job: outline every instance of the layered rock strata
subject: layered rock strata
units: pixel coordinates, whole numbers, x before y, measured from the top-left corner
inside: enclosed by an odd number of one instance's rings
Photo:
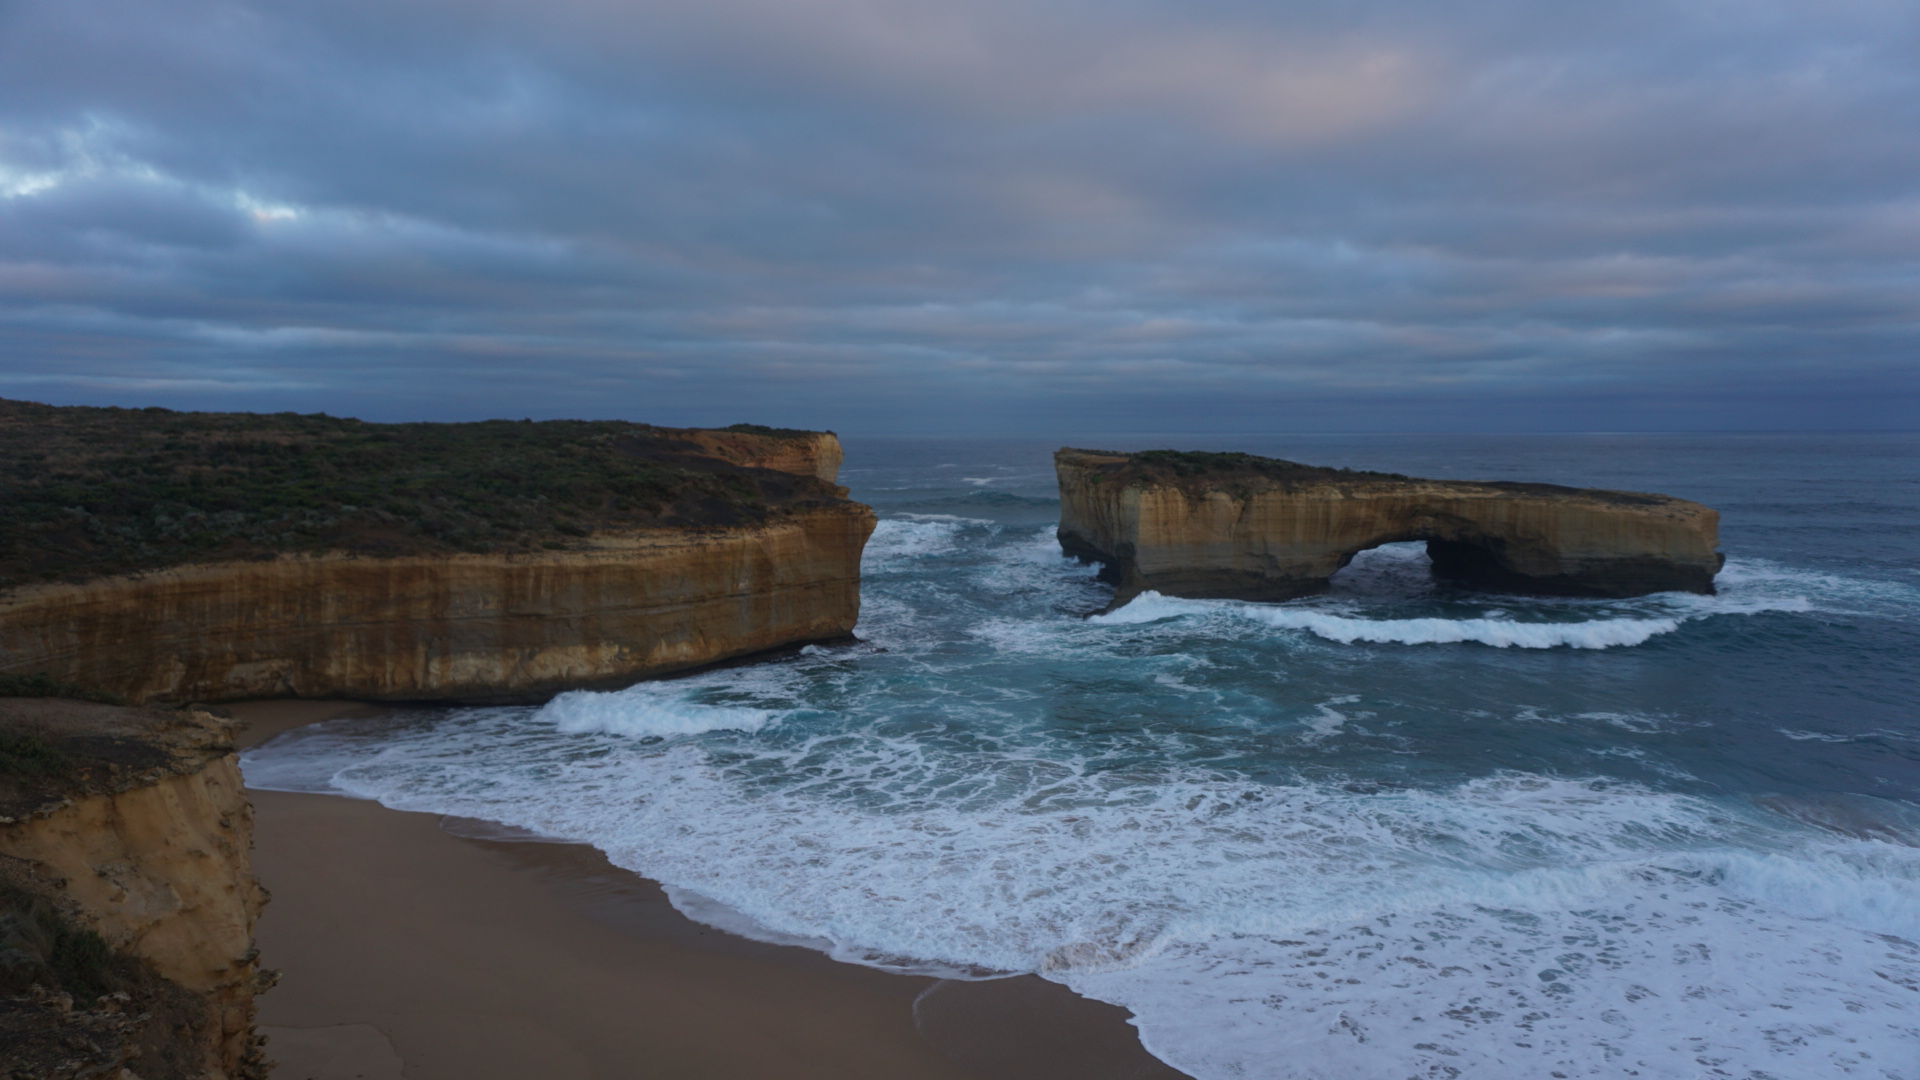
[[[565,688],[620,684],[793,644],[845,638],[859,619],[859,557],[876,520],[865,505],[843,502],[792,513],[750,528],[595,533],[572,550],[379,558],[327,555],[187,566],[76,584],[27,586],[0,596],[0,652],[8,668],[102,688],[134,700],[209,701],[282,696],[404,700],[506,701],[536,699]]]
[[[658,429],[686,439],[698,448],[698,452],[745,467],[770,469],[819,479],[834,485],[844,460],[844,451],[836,435],[830,432],[780,432],[776,434],[726,429]]]
[[[147,1079],[235,1080],[265,1075],[254,1027],[254,997],[272,981],[256,964],[252,928],[266,898],[250,867],[252,812],[242,788],[230,724],[204,712],[130,708],[54,699],[0,699],[0,883],[8,900],[0,962],[13,995],[0,1002],[0,1024],[12,1025],[0,1066],[16,1075],[118,1075],[121,1064]]]
[[[141,701],[213,701],[279,696],[476,701],[536,700],[567,688],[617,685],[773,649],[849,636],[859,616],[859,559],[876,517],[835,484],[843,453],[835,435],[743,425],[709,431],[598,421],[375,425],[337,418],[62,408],[0,401],[0,675],[43,675]]]
[[[1716,552],[1719,513],[1700,504],[1660,495],[1572,488],[1544,484],[1455,482],[1319,468],[1247,455],[1162,451],[1122,454],[1066,448],[1055,455],[1062,506],[1058,538],[1066,554],[1105,564],[1102,576],[1117,585],[1119,603],[1147,589],[1181,597],[1283,600],[1317,592],[1360,551],[1388,543],[1425,540],[1436,575],[1472,586],[1519,593],[1624,598],[1668,590],[1711,594],[1724,557]]]

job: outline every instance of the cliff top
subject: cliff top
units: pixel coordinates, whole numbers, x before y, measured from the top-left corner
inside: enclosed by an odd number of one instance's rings
[[[158,409],[63,407],[0,399],[0,589],[41,581],[71,581],[182,564],[337,550],[378,556],[571,548],[595,531],[743,526],[808,507],[842,502],[844,490],[794,467],[826,443],[837,466],[837,443],[827,434],[743,425],[722,429],[675,429],[618,421],[506,421],[382,424],[315,414],[192,413]]]
[[[1329,488],[1355,493],[1374,492],[1417,486],[1474,495],[1574,499],[1645,508],[1680,505],[1686,501],[1662,495],[1571,487],[1553,484],[1505,481],[1455,481],[1420,479],[1401,474],[1316,466],[1238,452],[1158,450],[1125,452],[1063,448],[1056,452],[1056,461],[1092,471],[1104,480],[1127,486],[1174,486],[1190,492],[1209,490],[1269,490],[1300,491]]]
[[[137,707],[57,697],[0,697],[0,824],[23,819],[80,795],[117,792],[152,783],[163,776],[194,771],[233,750],[235,724],[199,710]]]

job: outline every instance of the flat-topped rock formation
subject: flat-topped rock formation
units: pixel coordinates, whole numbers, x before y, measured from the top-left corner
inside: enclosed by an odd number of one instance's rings
[[[66,699],[0,697],[0,928],[0,1074],[23,1076],[132,1076],[225,1080],[266,1076],[254,1023],[254,999],[274,978],[258,966],[252,931],[266,897],[250,869],[252,811],[243,790],[232,738],[234,725],[202,711],[124,707]]]
[[[1526,483],[1440,481],[1308,466],[1250,455],[1155,451],[1127,454],[1065,448],[1055,454],[1062,506],[1058,537],[1066,554],[1105,564],[1101,575],[1119,588],[1119,603],[1147,590],[1180,597],[1284,600],[1317,592],[1360,551],[1388,543],[1425,540],[1436,575],[1471,586],[1516,593],[1624,598],[1662,591],[1714,592],[1713,578],[1725,560],[1716,550],[1719,514],[1703,505],[1666,496]]]
[[[575,421],[378,425],[321,416],[174,413],[164,410],[72,409],[0,401],[0,674],[43,674],[139,700],[210,701],[279,696],[482,701],[533,700],[573,687],[616,685],[776,648],[847,637],[859,616],[859,559],[876,517],[834,484],[842,453],[834,435],[746,426],[711,430]]]

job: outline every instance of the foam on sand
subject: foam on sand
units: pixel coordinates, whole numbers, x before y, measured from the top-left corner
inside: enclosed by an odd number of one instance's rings
[[[1785,714],[1725,719],[1682,698],[1624,693],[1607,681],[1561,694],[1564,671],[1685,670],[1678,660],[1819,634],[1830,610],[1915,610],[1892,586],[1740,565],[1715,598],[1670,594],[1618,602],[1466,596],[1432,585],[1418,552],[1367,553],[1328,596],[1280,605],[1143,597],[1109,615],[1080,619],[1105,591],[1032,526],[891,519],[876,534],[861,632],[873,644],[522,708],[468,709],[364,729],[345,721],[291,733],[245,756],[249,784],[332,791],[594,843],[616,863],[661,881],[683,912],[740,934],[811,946],[860,964],[958,977],[1032,971],[1133,1011],[1148,1049],[1200,1079],[1772,1077],[1920,1078],[1920,822],[1895,799],[1754,793],[1721,785],[1708,754],[1678,755],[1724,723],[1816,755],[1832,740],[1895,741],[1898,720],[1820,727]],[[1463,654],[1475,676],[1449,698],[1430,676],[1455,666],[1430,645],[1456,641],[1515,649],[1627,647],[1666,637],[1673,653]],[[1341,642],[1418,645],[1360,655]],[[1691,625],[1766,633],[1675,633]]]
[[[500,710],[361,749],[315,744],[338,788],[396,806],[507,822],[542,835],[578,837],[678,891],[688,912],[770,940],[812,940],[841,958],[907,971],[1034,971],[1134,1011],[1149,1049],[1199,1077],[1543,1076],[1692,1075],[1785,1075],[1910,1078],[1920,960],[1920,848],[1847,838],[1745,808],[1614,782],[1510,774],[1442,789],[1360,794],[1318,783],[1264,784],[1183,766],[1103,772],[1041,750],[954,757],[908,739],[847,733],[768,744],[744,734],[653,743],[607,732],[565,735],[530,713]]]

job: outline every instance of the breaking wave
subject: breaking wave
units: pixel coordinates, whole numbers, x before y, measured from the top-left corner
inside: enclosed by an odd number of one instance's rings
[[[250,785],[337,793],[508,826],[505,836],[578,838],[653,878],[689,916],[749,936],[814,947],[856,963],[954,978],[1031,971],[1132,1010],[1147,1049],[1202,1080],[1820,1077],[1920,1079],[1920,817],[1890,779],[1910,774],[1912,733],[1883,681],[1842,709],[1769,673],[1818,651],[1856,680],[1902,660],[1877,634],[1920,613],[1920,591],[1906,583],[1810,572],[1747,557],[1728,564],[1715,597],[1667,594],[1615,602],[1465,595],[1433,585],[1422,553],[1399,548],[1363,553],[1325,596],[1280,605],[1143,596],[1108,614],[1082,618],[1112,595],[1035,524],[967,517],[932,499],[881,522],[867,551],[861,645],[607,693],[566,693],[544,707],[441,711],[304,728],[246,753]],[[1821,754],[1823,782],[1869,763],[1882,769],[1870,794],[1775,790]]]
[[[1633,601],[1575,601],[1489,596],[1488,601],[1502,606],[1469,617],[1378,615],[1429,597],[1431,585],[1411,571],[1424,572],[1424,554],[1415,559],[1405,552],[1387,552],[1361,563],[1361,578],[1348,584],[1345,595],[1279,604],[1174,598],[1147,590],[1118,609],[1091,617],[1089,622],[1113,626],[1136,625],[1181,618],[1232,619],[1274,629],[1303,631],[1333,642],[1421,645],[1476,643],[1498,648],[1549,649],[1559,647],[1598,649],[1639,645],[1693,621],[1717,616],[1812,611],[1816,605],[1808,593],[1852,600],[1875,591],[1858,583],[1825,575],[1796,574],[1768,567],[1732,564],[1719,596],[1668,593]]]
[[[535,719],[552,723],[557,731],[572,734],[599,732],[626,736],[666,738],[722,731],[758,732],[777,720],[777,713],[768,709],[702,704],[684,700],[669,683],[663,692],[661,683],[645,683],[615,694],[579,691],[560,694],[539,710]]]
[[[1641,644],[1655,636],[1678,629],[1682,620],[1674,617],[1645,619],[1599,619],[1573,623],[1522,622],[1509,618],[1450,619],[1440,618],[1385,619],[1356,618],[1309,610],[1259,606],[1228,601],[1189,600],[1166,597],[1149,590],[1112,613],[1093,616],[1091,621],[1114,624],[1142,623],[1183,616],[1222,613],[1278,629],[1304,630],[1326,639],[1347,644],[1356,642],[1395,643],[1414,645],[1476,642],[1494,647],[1549,648],[1564,646],[1593,649]]]

